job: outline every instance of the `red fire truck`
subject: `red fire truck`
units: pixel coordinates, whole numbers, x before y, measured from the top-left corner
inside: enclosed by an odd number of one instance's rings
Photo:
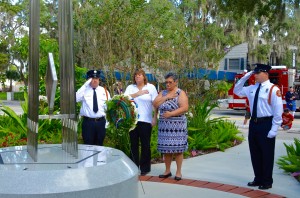
[[[295,78],[296,74],[295,69],[287,69],[286,66],[272,66],[272,68],[269,72],[269,76],[270,82],[271,82],[277,85],[280,89],[281,90],[284,107],[286,106],[285,95],[285,94],[288,90],[290,86],[294,86],[297,93],[297,91],[299,91],[300,84],[299,82],[295,82]],[[233,85],[229,91],[228,92],[228,108],[233,109],[245,109],[246,97],[242,97],[242,98],[234,94],[233,91],[235,83],[244,76],[246,72],[245,72],[241,74],[236,74],[235,79]],[[255,84],[255,79],[253,74],[247,81],[244,86]],[[299,107],[300,103],[299,99],[297,102],[297,107]]]

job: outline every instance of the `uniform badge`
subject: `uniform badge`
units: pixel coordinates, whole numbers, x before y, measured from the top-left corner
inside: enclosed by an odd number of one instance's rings
[[[280,90],[278,90],[277,89],[276,94],[278,97],[282,97]]]

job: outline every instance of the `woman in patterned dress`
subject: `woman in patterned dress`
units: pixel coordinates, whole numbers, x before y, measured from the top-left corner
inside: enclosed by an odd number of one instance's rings
[[[178,81],[177,77],[174,73],[170,73],[165,76],[166,89],[159,93],[153,103],[154,107],[158,108],[159,112],[158,133],[158,151],[164,155],[165,168],[165,172],[161,175],[158,176],[161,178],[167,178],[172,176],[170,168],[173,156],[174,154],[177,168],[174,180],[181,180],[182,176],[181,170],[183,159],[183,152],[187,150],[188,146],[187,137],[187,120],[184,114],[188,111],[188,99],[186,93],[182,90],[177,87]]]

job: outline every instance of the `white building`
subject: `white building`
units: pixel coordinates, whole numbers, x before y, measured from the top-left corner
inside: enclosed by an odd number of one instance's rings
[[[239,73],[246,69],[247,69],[247,61],[248,47],[248,43],[243,43],[235,46],[230,49],[230,50],[224,57],[220,62],[219,69],[221,71],[234,72]]]

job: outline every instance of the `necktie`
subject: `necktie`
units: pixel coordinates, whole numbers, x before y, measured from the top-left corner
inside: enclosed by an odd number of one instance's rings
[[[257,118],[257,107],[258,97],[261,85],[260,83],[255,93],[254,102],[253,106],[252,115],[251,117],[256,118]]]
[[[96,114],[98,112],[98,108],[97,97],[95,90],[95,88],[92,89],[94,90],[93,97],[93,110]]]

